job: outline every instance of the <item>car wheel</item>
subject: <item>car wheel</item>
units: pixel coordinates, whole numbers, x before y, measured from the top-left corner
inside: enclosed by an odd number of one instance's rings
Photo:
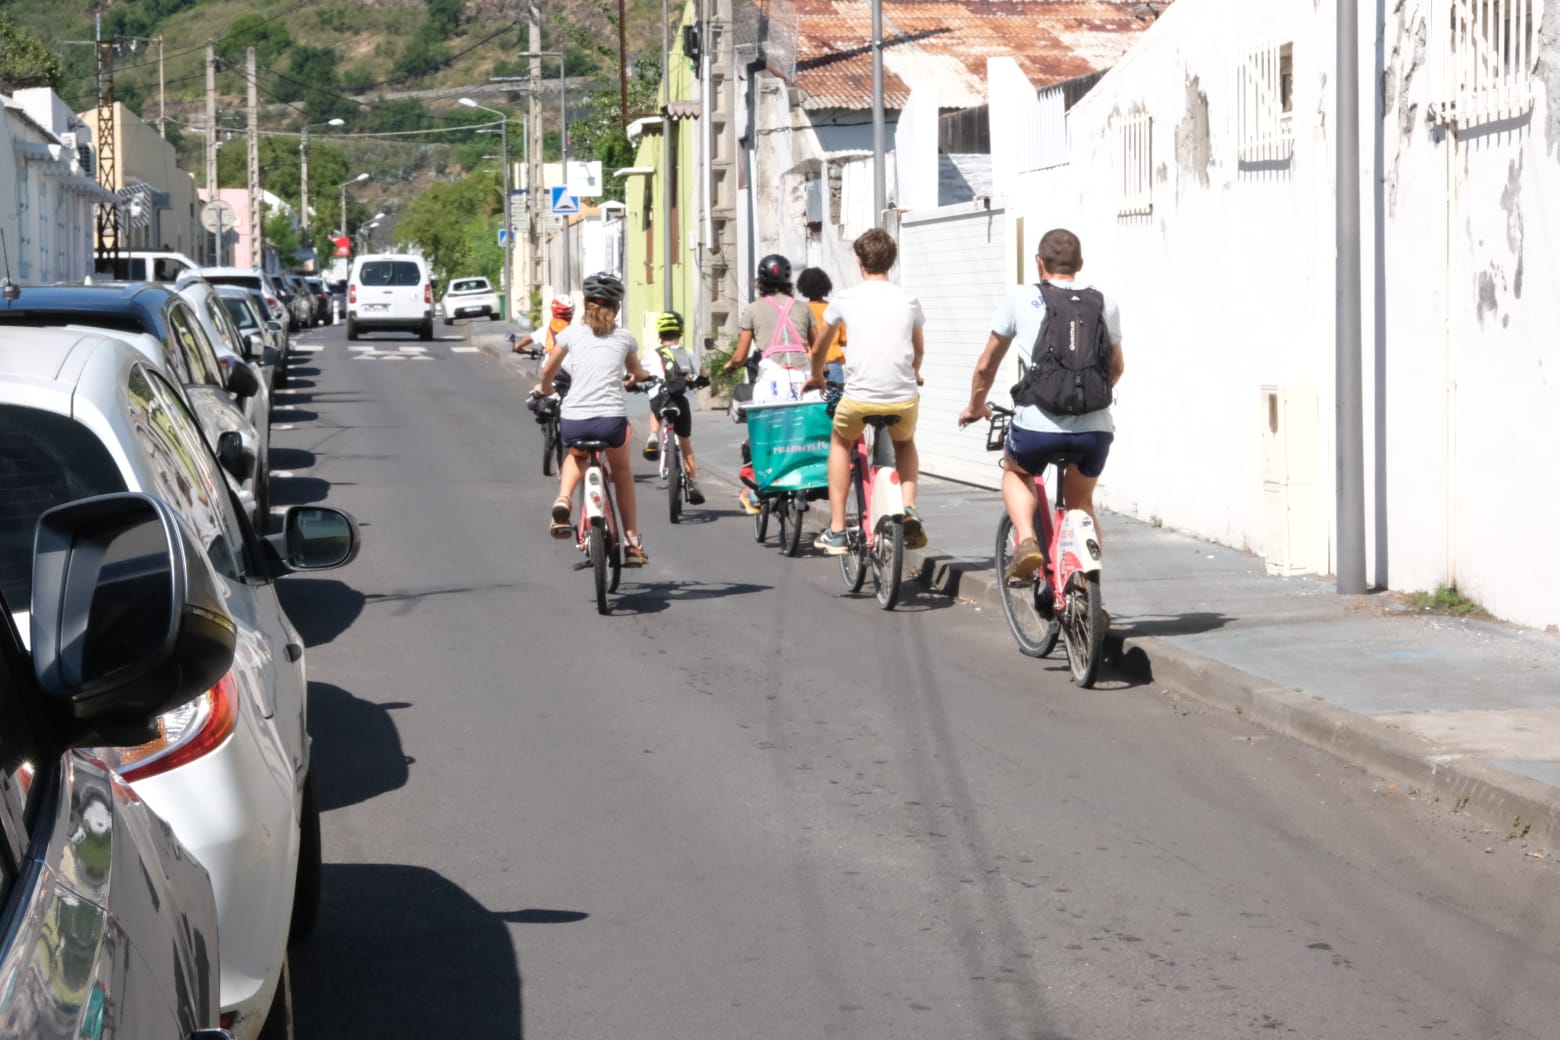
[[[258,1035],[258,1040],[294,1040],[293,1006],[290,982],[290,967],[288,959],[284,957],[281,973],[266,1020]]]
[[[501,320],[501,315],[496,312],[490,312],[489,317],[490,321],[496,322]]]
[[[300,829],[300,848],[288,944],[296,944],[308,938],[317,923],[321,899],[322,863],[321,817],[311,769],[304,783]]]
[[[349,314],[346,323],[346,335],[348,340],[354,340],[358,339],[359,333],[355,323]]]
[[[434,338],[432,318],[424,319],[419,331],[420,338],[424,341],[430,341]]]
[[[443,320],[443,324],[446,326],[452,326],[454,319],[446,316]]]

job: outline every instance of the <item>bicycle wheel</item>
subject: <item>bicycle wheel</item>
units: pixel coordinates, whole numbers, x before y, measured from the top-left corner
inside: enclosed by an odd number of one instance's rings
[[[777,504],[779,509],[779,531],[780,551],[784,555],[793,557],[797,555],[801,544],[802,526],[802,518],[805,507],[805,492],[793,492],[782,496]]]
[[[615,528],[607,530],[607,551],[609,571],[608,593],[614,593],[618,592],[623,566],[623,544],[621,539],[617,534]]]
[[[902,519],[884,517],[877,525],[871,559],[877,601],[882,609],[891,611],[898,601],[902,580],[904,532]]]
[[[592,567],[598,613],[604,615],[609,612],[607,599],[608,589],[607,564],[607,548],[605,542],[605,532],[601,526],[591,526],[588,536],[588,553]]]
[[[554,422],[550,421],[543,426],[544,438],[544,448],[542,458],[542,467],[544,476],[555,476],[562,461],[555,462],[558,450],[561,446],[557,440],[558,432]]]
[[[682,512],[683,486],[683,473],[679,446],[674,438],[665,438],[663,449],[666,455],[664,463],[670,522],[674,524],[678,523]]]
[[[760,496],[759,509],[758,513],[754,514],[755,540],[762,545],[766,537],[771,510],[771,500],[766,496]]]
[[[842,578],[849,592],[853,594],[860,592],[864,584],[868,568],[866,558],[867,550],[861,528],[861,519],[866,513],[866,503],[861,474],[853,468],[851,474],[852,492],[847,501],[846,532],[850,542],[850,551],[840,557]],[[855,508],[852,512],[849,506],[853,501]]]
[[[1060,626],[1049,603],[1042,600],[1048,595],[1043,578],[1043,568],[1034,578],[1020,586],[1010,587],[1004,582],[1001,586],[1002,605],[1008,624],[1020,650],[1024,655],[1039,658],[1046,657],[1054,648],[1060,632]],[[1011,519],[1004,514],[997,530],[995,553],[995,572],[999,581],[1011,564],[1015,546]]]
[[[1088,689],[1095,683],[1104,654],[1105,632],[1105,616],[1101,604],[1101,592],[1098,576],[1077,572],[1069,578],[1065,591],[1061,626],[1063,639],[1073,679],[1076,685]]]

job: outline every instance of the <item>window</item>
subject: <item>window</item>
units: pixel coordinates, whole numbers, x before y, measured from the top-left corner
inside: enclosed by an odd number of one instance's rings
[[[653,284],[655,280],[655,223],[653,218],[655,197],[653,192],[655,181],[652,177],[643,177],[644,193],[642,210],[645,253],[645,280],[647,284]]]
[[[1439,0],[1445,15],[1433,19],[1431,25],[1440,25],[1441,40],[1432,42],[1432,52],[1442,63],[1440,74],[1443,98],[1431,113],[1441,124],[1467,126],[1521,117],[1532,109],[1535,94],[1534,79],[1537,58],[1534,0]]]
[[[422,285],[421,269],[416,263],[405,261],[371,261],[363,264],[359,272],[358,280],[361,285],[375,287],[413,287]]]
[[[1239,67],[1236,88],[1236,110],[1238,158],[1241,163],[1282,163],[1290,159],[1293,151],[1292,115],[1293,107],[1293,45],[1272,43],[1261,46],[1248,53]]]
[[[182,303],[176,302],[169,308],[168,315],[169,325],[174,342],[171,347],[180,352],[190,373],[190,383],[217,386],[224,386],[214,350],[194,314]]]
[[[1152,161],[1151,141],[1152,117],[1145,111],[1123,117],[1117,128],[1118,142],[1118,216],[1139,216],[1152,214]]]

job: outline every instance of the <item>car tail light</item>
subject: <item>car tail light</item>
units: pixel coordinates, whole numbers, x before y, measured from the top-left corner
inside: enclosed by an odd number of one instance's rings
[[[348,303],[356,303],[357,296],[356,295],[356,284],[350,284],[348,288]]]
[[[424,302],[430,304],[433,302],[431,288],[431,283],[425,283],[424,290]]]
[[[235,731],[238,712],[238,691],[231,672],[208,691],[187,704],[156,717],[157,736],[152,740],[135,747],[97,749],[98,756],[127,781],[134,782],[172,770],[204,756],[219,747]]]

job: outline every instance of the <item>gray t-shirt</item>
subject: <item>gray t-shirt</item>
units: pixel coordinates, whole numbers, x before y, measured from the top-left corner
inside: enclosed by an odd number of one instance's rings
[[[785,297],[775,296],[756,298],[741,314],[739,328],[754,333],[749,355],[750,359],[759,359],[771,346],[776,328],[780,323],[780,311],[784,306]],[[771,356],[772,360],[787,367],[806,368],[811,364],[807,356],[814,330],[813,314],[805,300],[792,298],[788,312],[792,324],[801,337],[800,352],[783,351]],[[780,308],[771,300],[780,303]]]
[[[1012,338],[1012,346],[1025,366],[1029,364],[1034,346],[1045,323],[1046,309],[1037,283],[1012,287],[998,305],[992,319],[991,330],[998,335]],[[1016,408],[1013,424],[1022,429],[1041,432],[1076,433],[1091,432],[1115,432],[1109,407],[1080,415],[1057,415],[1032,404]],[[1123,341],[1119,308],[1108,294],[1104,294],[1104,314],[1108,339],[1114,347]],[[1053,284],[1080,288],[1091,288],[1085,283],[1053,280]]]
[[[569,391],[563,400],[559,417],[569,420],[626,416],[625,361],[629,353],[638,353],[638,343],[625,329],[618,328],[601,337],[596,336],[586,324],[574,324],[556,336],[556,342],[566,353],[564,365],[571,377]]]

